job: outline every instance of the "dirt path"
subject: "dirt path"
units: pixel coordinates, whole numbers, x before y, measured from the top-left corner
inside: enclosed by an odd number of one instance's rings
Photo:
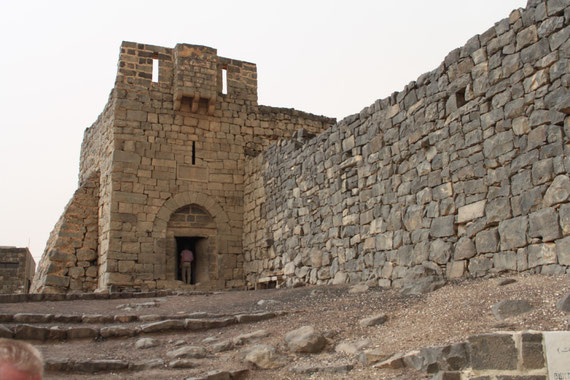
[[[134,306],[147,303],[154,299],[133,299],[45,302],[0,305],[1,313],[46,313],[122,315],[173,315],[199,312],[222,314],[248,313],[266,311],[288,311],[286,315],[254,323],[240,324],[204,331],[183,331],[145,335],[157,340],[158,346],[142,350],[133,348],[140,337],[109,339],[97,341],[87,340],[37,344],[46,359],[118,359],[141,363],[156,359],[169,360],[166,353],[183,345],[194,345],[204,347],[209,353],[205,359],[197,359],[198,368],[176,370],[159,368],[145,371],[108,373],[103,375],[108,379],[182,379],[216,369],[233,370],[249,367],[240,361],[238,349],[222,352],[212,352],[212,344],[246,333],[262,329],[270,333],[260,343],[272,345],[288,356],[289,365],[277,370],[251,370],[247,378],[258,379],[332,379],[336,378],[381,379],[402,376],[402,372],[373,369],[357,361],[354,356],[334,352],[334,346],[342,342],[354,342],[366,339],[370,341],[365,349],[377,348],[388,355],[432,345],[440,345],[464,340],[474,334],[505,330],[567,330],[569,317],[555,308],[555,303],[570,291],[570,280],[568,276],[516,276],[516,282],[505,286],[498,286],[499,279],[472,280],[448,285],[430,294],[419,296],[402,296],[397,291],[371,288],[361,293],[350,293],[348,286],[329,286],[271,290],[222,292],[209,295],[171,296],[156,299],[156,306],[130,310],[116,307],[128,304]],[[314,355],[294,355],[287,352],[283,338],[287,332],[304,325],[312,325],[321,332],[325,332],[331,343],[328,351]],[[492,304],[507,299],[526,299],[534,306],[530,312],[502,321],[497,321],[491,311]],[[350,364],[355,367],[348,373],[331,373],[307,375],[292,373],[290,368],[302,364],[336,365]],[[364,328],[358,323],[361,319],[379,313],[387,313],[388,321],[383,325]],[[46,379],[100,379],[102,375],[91,375],[53,373],[47,375]],[[425,378],[422,374],[406,373],[404,379]]]

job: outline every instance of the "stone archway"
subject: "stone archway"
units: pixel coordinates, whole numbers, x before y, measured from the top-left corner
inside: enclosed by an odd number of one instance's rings
[[[155,244],[155,254],[158,261],[162,262],[162,273],[157,273],[156,279],[168,281],[166,287],[170,281],[179,281],[177,256],[180,249],[181,239],[187,239],[198,242],[194,247],[197,251],[195,267],[196,282],[213,287],[224,287],[220,271],[223,256],[228,253],[228,237],[231,231],[227,214],[211,197],[201,193],[191,192],[177,194],[167,200],[157,213],[154,221],[152,234]]]
[[[171,216],[167,226],[166,237],[166,276],[167,280],[173,280],[182,281],[182,276],[180,270],[180,252],[186,248],[191,250],[194,254],[194,260],[192,264],[192,284],[202,284],[210,282],[210,278],[217,278],[217,273],[209,273],[217,267],[217,228],[211,215],[203,208],[195,204],[191,204],[177,209]]]

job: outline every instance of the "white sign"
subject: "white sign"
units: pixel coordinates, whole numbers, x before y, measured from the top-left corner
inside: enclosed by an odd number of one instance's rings
[[[549,380],[570,380],[570,332],[566,331],[567,332],[544,332],[544,341],[546,349],[547,369],[548,367]]]

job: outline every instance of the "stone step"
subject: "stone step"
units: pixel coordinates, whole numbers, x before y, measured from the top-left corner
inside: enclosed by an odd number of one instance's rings
[[[154,369],[170,370],[184,368],[194,368],[199,366],[200,362],[196,360],[193,361],[176,359],[171,361],[165,361],[159,358],[146,360],[143,362],[134,362],[117,359],[98,359],[78,360],[54,358],[45,360],[45,371],[48,373],[94,373],[117,372],[137,372]],[[230,379],[245,379],[248,373],[248,369],[239,369],[230,371],[220,370],[209,371],[202,375],[195,377],[188,378],[186,379],[199,380]]]
[[[51,326],[47,327],[39,326],[35,326],[31,324],[0,325],[0,337],[22,340],[37,341],[62,341],[80,339],[106,339],[124,337],[129,337],[162,332],[167,332],[179,330],[200,331],[228,326],[236,324],[251,323],[274,318],[288,313],[281,310],[281,312],[270,312],[250,314],[240,314],[233,316],[217,319],[185,318],[187,319],[169,319],[150,322],[133,326],[119,326],[115,325],[103,327],[71,327]]]

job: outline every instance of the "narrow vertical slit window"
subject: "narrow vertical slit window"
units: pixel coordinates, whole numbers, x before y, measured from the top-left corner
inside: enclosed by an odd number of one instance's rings
[[[223,67],[225,68],[222,68],[222,94],[226,95],[228,93],[227,82],[227,68]]]
[[[195,141],[192,141],[192,157],[191,159],[192,165],[195,165],[196,153],[196,146]]]
[[[152,63],[152,82],[157,83],[158,83],[159,79],[159,60],[158,60],[156,55],[154,56],[157,58],[153,58]]]

